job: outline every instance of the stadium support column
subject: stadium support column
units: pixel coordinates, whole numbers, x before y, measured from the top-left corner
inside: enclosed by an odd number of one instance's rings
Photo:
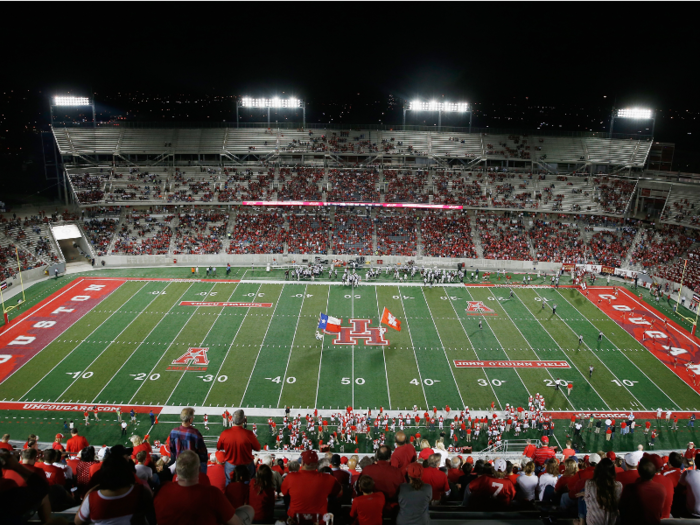
[[[68,193],[66,180],[67,176],[67,174],[65,170],[61,170],[63,171],[63,187],[65,202],[66,206],[68,206]]]

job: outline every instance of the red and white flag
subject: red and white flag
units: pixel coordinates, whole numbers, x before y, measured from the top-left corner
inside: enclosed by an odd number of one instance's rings
[[[383,311],[381,322],[383,324],[385,324],[397,330],[397,331],[401,331],[401,321],[391,314],[389,310],[385,307]]]

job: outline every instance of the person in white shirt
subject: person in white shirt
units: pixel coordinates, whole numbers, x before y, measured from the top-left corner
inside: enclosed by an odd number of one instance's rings
[[[541,501],[547,501],[545,498],[545,492],[548,487],[552,487],[551,492],[548,497],[551,498],[554,494],[554,488],[559,478],[559,463],[556,459],[552,458],[547,463],[545,471],[539,478],[537,489],[538,499]]]
[[[531,501],[535,500],[536,490],[538,483],[538,478],[535,474],[535,466],[534,462],[530,461],[525,466],[521,474],[518,476],[516,484],[516,499],[522,501]]]
[[[153,470],[149,467],[144,464],[148,454],[145,450],[141,450],[143,451],[138,452],[136,456],[137,463],[135,467],[136,472],[136,476],[140,479],[148,483],[153,479]]]
[[[439,467],[441,468],[445,466],[448,457],[448,453],[444,446],[442,438],[438,441],[433,449],[435,454],[441,454],[441,459]]]
[[[689,513],[695,518],[700,518],[700,470],[685,470],[681,476],[679,483],[687,487],[686,500],[686,507]]]

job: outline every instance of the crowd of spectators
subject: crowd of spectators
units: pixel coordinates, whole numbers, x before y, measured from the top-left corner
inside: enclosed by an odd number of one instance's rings
[[[477,228],[483,250],[484,259],[521,260],[532,260],[529,246],[522,218],[512,218],[508,216],[500,216],[493,214],[479,215],[477,221]]]
[[[212,448],[195,425],[195,409],[183,408],[179,425],[171,429],[165,443],[151,442],[149,436],[131,435],[131,445],[93,446],[74,428],[64,446],[62,434],[57,434],[52,446],[41,451],[35,435],[31,435],[21,450],[15,451],[6,433],[0,441],[0,503],[8,523],[22,525],[36,511],[42,523],[61,523],[53,514],[77,507],[74,523],[143,523],[164,525],[272,523],[283,515],[300,525],[315,523],[327,524],[325,513],[333,514],[335,523],[377,524],[387,520],[402,525],[427,523],[443,510],[494,513],[533,511],[533,517],[544,511],[552,519],[582,518],[590,525],[658,525],[667,518],[700,519],[700,454],[691,441],[686,449],[661,456],[639,444],[635,450],[617,454],[612,450],[586,453],[581,445],[581,433],[601,432],[603,419],[572,415],[575,438],[556,446],[550,446],[551,420],[543,414],[537,423],[540,439],[527,439],[522,455],[505,460],[497,451],[485,458],[474,458],[469,447],[460,453],[447,451],[442,437],[433,445],[417,433],[409,437],[402,429],[395,433],[392,440],[375,446],[373,456],[316,451],[311,442],[279,459],[263,447],[255,430],[250,430],[243,409],[224,413],[226,424]],[[527,419],[513,409],[501,419],[454,417],[465,428],[517,427]],[[330,432],[331,442],[336,434],[323,426],[323,418],[307,415],[308,426],[318,423],[319,436]],[[284,421],[280,434],[294,434],[301,417]],[[617,424],[613,421],[604,421],[606,436]],[[363,417],[348,410],[348,422]],[[426,424],[434,424],[434,414],[424,414]],[[272,434],[277,433],[272,420],[268,421]],[[635,421],[632,415],[619,425]]]
[[[687,254],[687,266],[686,259],[677,259],[671,264],[657,266],[653,273],[654,277],[662,278],[677,283],[683,282],[683,286],[693,290],[693,291],[700,294],[700,252],[696,251],[692,251]]]
[[[323,180],[324,174],[323,169],[302,167],[295,167],[293,168],[280,168],[279,174],[280,188],[278,191],[278,200],[321,200],[322,196],[322,192],[319,188],[319,183]]]
[[[531,240],[536,260],[547,262],[578,263],[585,263],[586,250],[579,230],[574,223],[565,224],[559,220],[548,218],[546,215],[544,219],[534,219],[532,228],[528,231],[528,235]]]
[[[95,251],[98,256],[103,256],[107,255],[108,248],[115,234],[116,227],[119,223],[118,219],[105,218],[101,219],[88,219],[83,222],[83,228],[93,246]]]
[[[375,218],[377,230],[377,240],[376,255],[389,255],[416,256],[417,252],[417,228],[414,210],[397,210],[391,213],[385,213]]]
[[[635,237],[637,231],[635,227],[629,226],[625,226],[616,231],[600,231],[593,234],[588,244],[591,253],[596,263],[607,266],[620,267],[622,263],[625,259]]]
[[[442,212],[425,212],[421,219],[421,232],[423,247],[423,255],[433,257],[459,257],[476,258],[476,249],[473,242],[469,215],[460,213]]]
[[[331,169],[328,173],[328,178],[331,188],[327,197],[329,201],[338,202],[379,202],[379,193],[377,189],[377,184],[379,179],[379,175],[377,169],[365,169],[360,171],[359,169],[345,170]]]
[[[178,215],[178,225],[175,232],[175,242],[173,254],[218,254],[223,250],[224,242],[228,226],[229,214],[221,211],[212,210],[203,212],[199,211]]]
[[[695,235],[693,231],[680,226],[666,225],[661,225],[657,229],[645,228],[639,241],[630,257],[631,264],[638,264],[646,269],[656,266],[665,264],[687,251],[695,241]]]
[[[384,170],[384,179],[387,184],[387,188],[385,194],[385,202],[400,202],[427,203],[429,200],[429,195],[425,191],[426,185],[429,175],[427,171],[419,170],[415,171],[407,170]]]
[[[606,176],[601,177],[595,177],[593,180],[598,193],[598,201],[605,212],[617,214],[623,214],[631,197],[636,183],[618,179],[611,179]]]
[[[287,249],[288,253],[301,254],[327,254],[329,246],[330,222],[329,216],[321,212],[311,213],[305,213],[304,210],[290,213],[287,217],[288,230],[284,232],[284,240],[287,244]]]
[[[253,254],[266,253],[281,254],[284,250],[284,232],[282,228],[284,223],[284,218],[281,210],[276,209],[270,210],[252,208],[238,211],[235,224],[232,229],[229,248],[226,253],[233,254]]]
[[[369,217],[351,213],[343,213],[336,211],[332,231],[332,249],[335,254],[354,254],[367,256],[372,255],[373,224]]]

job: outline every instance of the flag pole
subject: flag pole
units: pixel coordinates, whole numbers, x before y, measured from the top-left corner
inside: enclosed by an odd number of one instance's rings
[[[22,291],[22,303],[24,303],[26,299],[23,285],[23,281],[21,269],[21,265],[19,259],[18,251],[17,247],[15,247],[18,267]]]

